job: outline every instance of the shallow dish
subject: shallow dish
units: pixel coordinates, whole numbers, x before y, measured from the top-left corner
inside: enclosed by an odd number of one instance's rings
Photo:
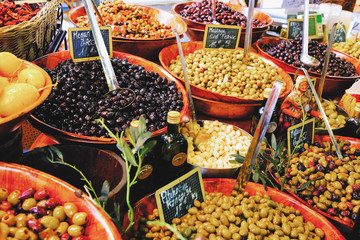
[[[211,100],[226,102],[231,103],[258,103],[262,104],[263,100],[244,99],[236,97],[227,96],[216,93],[209,90],[198,87],[194,85],[190,84],[192,94],[195,96]],[[171,60],[175,59],[178,55],[178,48],[176,44],[174,44],[162,49],[159,55],[159,59],[162,66],[173,76],[179,80],[184,83],[184,80],[178,78],[173,74],[171,72],[168,67],[169,67]],[[287,96],[292,90],[293,84],[291,77],[287,73],[270,61],[266,59],[255,53],[251,53],[268,63],[272,66],[277,69],[277,73],[282,77],[286,84],[286,88],[284,92],[278,98],[283,98]],[[182,43],[183,52],[185,56],[195,51],[203,48],[203,42],[197,41],[199,42],[186,42]]]
[[[30,62],[23,60],[19,59],[21,62],[21,69],[30,67],[41,71],[41,72],[45,78],[45,86],[49,86],[41,91],[40,90],[40,95],[38,99],[33,103],[27,107],[23,109],[22,110],[22,111],[4,118],[0,118],[0,138],[4,136],[6,136],[13,132],[20,127],[23,122],[28,118],[32,111],[44,101],[46,100],[50,93],[52,88],[51,83],[52,85],[52,81],[50,77],[43,69],[36,65]]]
[[[149,59],[157,60],[158,54],[162,48],[172,44],[176,44],[176,40],[175,36],[163,38],[147,39],[133,39],[113,36],[113,47],[114,51],[124,52],[132,54],[143,57]],[[144,12],[152,16],[161,23],[171,26],[171,28],[176,28],[180,36],[186,32],[187,27],[185,22],[180,18],[170,13],[163,10],[145,6],[140,6],[144,9]],[[86,12],[84,6],[80,6],[70,10],[68,14],[69,19],[76,27],[76,20],[78,17],[86,15]]]
[[[351,62],[354,66],[359,76],[352,77],[330,76],[326,75],[323,92],[325,95],[329,95],[336,94],[340,91],[344,90],[350,87],[354,81],[360,77],[360,61],[348,55],[338,51],[332,49],[332,51],[336,56],[346,60],[347,62]],[[275,44],[283,40],[276,37],[265,37],[258,40],[255,44],[259,54],[264,58],[268,59],[276,64],[284,70],[290,74],[294,75],[297,69],[297,67],[291,65],[272,56],[268,54],[260,48],[260,45]],[[315,87],[317,89],[320,82],[321,74],[314,72],[309,71],[309,75],[313,78],[316,77],[316,83]],[[304,75],[302,71],[298,71],[299,74]]]
[[[179,17],[186,23],[188,27],[198,29],[205,30],[205,28],[206,24],[199,22],[183,17],[180,15],[180,11],[182,11],[186,5],[190,5],[194,3],[196,1],[188,1],[190,2],[179,3],[175,5],[174,5],[172,9],[175,14]],[[273,19],[268,15],[257,10],[254,10],[254,12],[253,19],[257,19],[261,21],[266,21],[267,24],[261,27],[253,27],[253,31],[260,29],[265,29],[273,23]],[[228,3],[227,4],[224,0],[223,2],[230,6],[233,10],[240,12],[246,16],[248,12],[248,8],[240,5]],[[242,28],[242,34],[245,34],[246,28]]]
[[[96,206],[88,196],[84,194],[80,197],[77,197],[75,193],[77,189],[64,181],[53,176],[35,169],[23,165],[4,163],[0,162],[0,186],[7,188],[11,191],[16,190],[25,190],[31,187],[38,189],[46,189],[49,195],[58,199],[61,203],[70,202],[74,203],[77,207],[79,211],[87,212],[89,221],[85,229],[85,234],[89,240],[117,240],[122,239],[118,231],[113,223],[103,210]]]
[[[49,125],[35,117],[36,116],[30,115],[29,121],[33,126],[42,132],[50,136],[59,142],[76,142],[80,143],[103,144],[115,144],[117,140],[109,138],[90,137],[64,131]],[[153,71],[159,74],[160,76],[165,77],[170,81],[174,81],[179,90],[183,93],[183,102],[184,106],[181,112],[181,120],[184,121],[189,119],[188,107],[189,103],[185,89],[182,84],[163,69],[158,65],[154,63],[139,57],[130,54],[118,52],[114,52],[114,57],[127,58],[130,63],[141,65],[148,71]],[[46,67],[52,69],[56,66],[62,61],[71,58],[69,51],[62,51],[46,55],[36,60],[35,59],[35,63],[41,67]],[[166,130],[166,128],[163,128],[153,132],[153,136],[162,135]]]
[[[300,211],[302,216],[304,217],[305,221],[311,221],[317,228],[321,228],[325,234],[325,240],[346,240],[337,229],[324,217],[314,211],[310,208],[302,204],[298,201],[287,194],[284,193],[269,187],[267,192],[262,185],[250,182],[248,182],[245,190],[251,195],[255,195],[258,191],[262,194],[268,194],[274,202],[282,203],[286,206],[291,206]],[[152,213],[153,209],[157,207],[155,197],[153,193],[137,202],[134,209],[135,213],[135,219],[134,217],[135,224],[130,230],[124,237],[124,239],[129,239],[132,237],[132,233],[137,230],[137,223],[142,216],[146,216]],[[235,184],[236,179],[218,178],[209,178],[207,179],[203,179],[204,189],[207,192],[221,192],[226,195],[230,195]],[[125,215],[124,226],[125,228],[128,224],[128,220]]]

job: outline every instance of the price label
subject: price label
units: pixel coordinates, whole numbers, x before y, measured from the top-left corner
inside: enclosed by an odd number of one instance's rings
[[[100,59],[97,49],[94,37],[93,37],[91,29],[89,27],[85,28],[69,28],[70,53],[74,62],[80,62],[85,61],[96,60]],[[110,58],[112,58],[113,54],[112,45],[112,32],[111,27],[100,27],[100,31],[105,43],[106,48]]]
[[[293,39],[297,37],[302,37],[303,35],[303,19],[288,19],[287,35],[287,39]],[[316,22],[316,16],[310,16],[309,19],[309,38],[313,38],[317,37],[318,30]]]
[[[198,167],[172,182],[165,186],[155,192],[156,203],[159,210],[160,220],[164,222],[171,223],[173,218],[178,218],[186,214],[189,209],[194,206],[194,201],[197,200],[203,202],[205,198],[205,194],[203,185],[202,180],[200,168]]]
[[[206,49],[220,48],[229,49],[236,49],[238,46],[240,38],[241,32],[241,27],[235,26],[216,25],[214,24],[207,24],[205,30],[204,38],[203,43],[203,48]]]
[[[316,118],[313,118],[308,120],[303,123],[298,124],[288,128],[287,132],[288,148],[288,152],[291,153],[295,153],[300,149],[294,150],[297,145],[300,146],[305,143],[312,144],[314,139],[315,119]]]

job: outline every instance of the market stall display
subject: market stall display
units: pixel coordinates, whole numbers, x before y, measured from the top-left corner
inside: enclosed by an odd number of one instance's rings
[[[78,190],[67,183],[55,177],[32,168],[16,164],[0,163],[0,177],[1,187],[2,213],[1,232],[0,236],[4,238],[4,234],[21,239],[34,239],[49,238],[53,235],[58,239],[63,235],[69,239],[121,239],[121,236],[108,216],[97,206],[93,202],[88,196],[76,194]],[[53,216],[48,216],[47,209],[53,209]],[[39,237],[35,235],[31,232],[39,233]],[[16,232],[14,225],[19,228]],[[22,212],[29,212],[26,215]],[[15,214],[18,215],[15,221]]]
[[[360,42],[355,40],[356,39],[347,39],[346,42],[334,43],[333,45],[333,49],[334,49],[347,54],[355,58],[360,60]]]
[[[186,31],[186,24],[180,18],[160,9],[132,4],[127,4],[121,1],[114,2],[105,2],[98,8],[106,25],[112,26],[113,38],[113,46],[114,50],[129,53],[149,59],[156,59],[159,52],[163,47],[176,43],[175,36],[172,30],[174,27],[182,36]],[[80,27],[89,26],[86,14],[85,8],[82,6],[72,9],[69,13],[69,19],[75,26]]]
[[[187,33],[191,41],[202,41],[205,30],[205,25],[212,22],[212,16],[210,4],[211,1],[203,0],[205,1],[193,1],[177,4],[173,6],[173,12],[180,17],[186,22],[188,28]],[[236,26],[241,26],[242,29],[239,44],[240,48],[244,46],[246,26],[246,15],[249,8],[236,4],[228,3],[224,3],[221,1],[216,1],[216,20],[222,24]],[[253,29],[252,42],[254,42],[260,38],[264,32],[268,30],[273,21],[271,17],[257,10],[254,11]]]
[[[209,239],[216,237],[215,231],[220,233],[221,237],[232,239],[241,239],[242,236],[250,236],[255,238],[257,234],[266,233],[262,236],[278,235],[275,232],[280,230],[283,234],[290,235],[295,233],[298,239],[303,233],[295,228],[290,228],[290,221],[296,219],[298,215],[302,215],[300,223],[311,232],[308,238],[317,236],[321,239],[345,239],[324,217],[318,214],[313,210],[297,201],[288,195],[276,190],[269,188],[267,192],[262,185],[249,182],[243,195],[233,196],[229,197],[231,194],[236,180],[223,178],[215,179],[210,178],[208,179],[203,179],[204,189],[208,194],[205,203],[195,202],[195,207],[192,208],[187,215],[179,219],[174,219],[173,223],[180,224],[182,220],[189,219],[187,223],[179,225],[179,232],[184,236],[190,236],[199,233]],[[140,239],[142,235],[148,233],[149,238],[153,238],[165,234],[160,232],[156,225],[144,226],[143,223],[148,219],[155,220],[157,217],[156,204],[154,195],[150,195],[137,203],[135,208],[136,224],[132,232],[128,233],[125,238],[131,238]],[[279,215],[284,210],[284,217],[289,221],[279,222],[272,216],[272,222],[265,221],[277,207]],[[196,212],[202,216],[199,220],[194,220],[192,224],[191,215]],[[240,217],[248,219],[240,225],[239,221]],[[216,195],[216,199],[211,202],[210,199]],[[227,212],[227,216],[220,213],[224,211]],[[211,217],[211,222],[206,221],[208,217]],[[220,225],[224,225],[220,229],[216,230]],[[263,207],[254,208],[260,204]],[[234,209],[233,213],[228,209]],[[265,224],[259,226],[262,221]],[[217,207],[218,211],[214,211]],[[277,227],[272,225],[280,225]],[[268,208],[269,211],[264,210]],[[248,211],[252,209],[255,211]]]
[[[6,52],[1,52],[0,55],[0,135],[4,136],[16,130],[22,124],[35,108],[45,101],[51,92],[52,84],[50,76],[42,69],[36,65],[27,61],[18,58],[13,54]]]
[[[120,87],[132,89],[136,96],[133,102],[121,111],[123,100],[112,106],[109,101],[101,100],[107,89],[104,76],[100,76],[102,69],[99,61],[82,63],[72,63],[69,51],[64,51],[48,55],[35,61],[39,66],[51,69],[50,74],[55,81],[59,70],[59,83],[49,100],[39,107],[30,120],[33,125],[60,141],[65,139],[78,142],[113,144],[115,140],[107,137],[106,132],[94,120],[101,117],[106,119],[105,123],[115,132],[121,132],[125,127],[129,126],[131,121],[142,115],[149,119],[148,130],[152,132],[154,136],[162,134],[165,130],[167,111],[172,110],[181,111],[181,120],[187,119],[188,100],[183,86],[164,70],[157,65],[149,61],[126,53],[114,52],[113,66],[118,77]],[[53,109],[53,117],[49,115],[48,108]],[[95,108],[93,104],[98,104],[99,109]],[[86,84],[89,80],[93,85]]]

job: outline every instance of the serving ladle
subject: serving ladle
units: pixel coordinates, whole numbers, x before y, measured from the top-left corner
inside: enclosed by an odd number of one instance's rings
[[[302,48],[302,52],[300,56],[300,61],[309,67],[317,67],[320,65],[320,61],[317,59],[309,55],[308,54],[309,34],[309,0],[305,0],[304,14],[303,25],[303,35]]]

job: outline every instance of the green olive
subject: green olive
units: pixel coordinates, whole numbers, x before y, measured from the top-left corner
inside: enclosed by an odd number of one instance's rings
[[[18,204],[21,201],[18,198],[20,194],[20,191],[18,190],[16,190],[12,192],[8,195],[7,199],[8,203],[9,201],[13,206]]]
[[[22,205],[23,210],[27,211],[31,209],[29,208],[36,206],[37,202],[34,198],[29,198],[25,199]]]
[[[66,217],[72,218],[75,213],[78,212],[77,206],[73,203],[66,203],[64,204],[64,208],[65,214],[68,216]]]
[[[30,234],[29,233],[29,229],[25,227],[20,227],[22,228],[19,228],[16,232],[14,237],[17,239],[21,240],[25,240],[29,238]]]
[[[3,201],[7,200],[8,194],[8,190],[5,188],[0,188],[0,202]]]
[[[59,219],[53,216],[50,216],[46,215],[48,216],[44,216],[40,219],[40,223],[42,224],[44,228],[57,229],[59,227],[60,223]]]
[[[60,221],[64,221],[66,217],[65,210],[64,212],[64,207],[62,206],[57,206],[53,211],[53,216],[58,218]]]
[[[87,213],[83,212],[78,212],[73,215],[72,220],[73,224],[80,225],[84,225],[88,222],[88,218]]]
[[[82,226],[76,225],[70,225],[67,230],[67,231],[71,237],[75,237],[83,234],[84,232],[84,228]]]

